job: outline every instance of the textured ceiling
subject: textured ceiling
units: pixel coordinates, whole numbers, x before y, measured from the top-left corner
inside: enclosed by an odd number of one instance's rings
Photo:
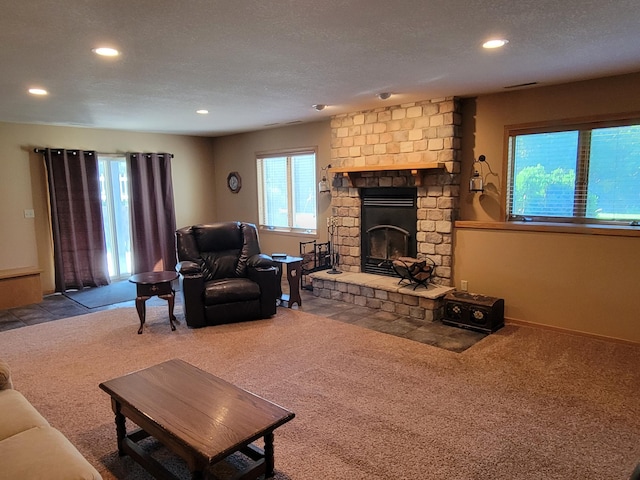
[[[445,96],[465,96],[504,91],[504,87],[534,82],[543,85],[640,71],[640,1],[634,0],[225,0],[0,0],[0,122],[39,123],[212,136],[261,129],[268,125],[319,120],[335,114]],[[117,59],[97,58],[90,49],[103,44],[117,47],[124,53]],[[484,41],[495,36],[508,38],[509,45],[493,52],[480,48]],[[51,91],[49,96],[38,98],[25,93],[30,86],[40,86]],[[382,91],[396,94],[384,102],[374,96]],[[311,104],[329,104],[323,112],[316,112]],[[209,109],[210,115],[196,115],[196,109]]]

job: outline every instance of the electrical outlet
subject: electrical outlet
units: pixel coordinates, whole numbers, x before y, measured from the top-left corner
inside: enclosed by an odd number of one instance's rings
[[[467,290],[468,292],[468,281],[466,280],[461,280],[461,290],[466,292]]]
[[[35,218],[35,213],[33,209],[25,209],[24,212],[24,218]]]

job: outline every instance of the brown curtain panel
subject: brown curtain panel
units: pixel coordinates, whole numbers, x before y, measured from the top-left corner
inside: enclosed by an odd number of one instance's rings
[[[97,156],[94,151],[45,149],[44,156],[47,173],[54,247],[55,291],[62,292],[71,289],[109,285],[106,244],[103,225]]]
[[[140,153],[132,153],[128,155],[130,170],[130,176],[132,200],[131,206],[133,267],[135,273],[153,271],[174,270],[176,263],[175,232],[176,228],[171,170],[171,154],[163,153],[158,154]]]

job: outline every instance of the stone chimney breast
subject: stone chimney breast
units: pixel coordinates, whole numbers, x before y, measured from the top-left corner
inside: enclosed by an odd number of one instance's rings
[[[428,257],[436,263],[434,282],[450,287],[451,279],[453,221],[457,218],[460,190],[461,128],[460,101],[454,97],[446,97],[367,111],[337,115],[331,119],[331,165],[342,169],[353,167],[354,171],[347,176],[334,174],[330,215],[336,217],[337,231],[336,248],[340,256],[339,266],[343,271],[360,272],[360,188],[382,187],[386,188],[413,187],[417,188],[417,256]],[[434,168],[420,169],[426,164],[439,166]]]

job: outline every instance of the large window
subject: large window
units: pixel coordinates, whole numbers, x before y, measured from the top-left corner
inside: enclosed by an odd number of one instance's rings
[[[280,154],[261,155],[257,156],[257,172],[259,197],[260,227],[272,230],[315,234],[317,229],[316,212],[316,155],[313,149]]]
[[[510,129],[508,135],[508,169],[509,189],[507,193],[507,212],[510,220],[555,221],[590,223],[618,223],[635,224],[640,221],[640,118],[631,120],[609,122],[595,122],[540,129]]]

